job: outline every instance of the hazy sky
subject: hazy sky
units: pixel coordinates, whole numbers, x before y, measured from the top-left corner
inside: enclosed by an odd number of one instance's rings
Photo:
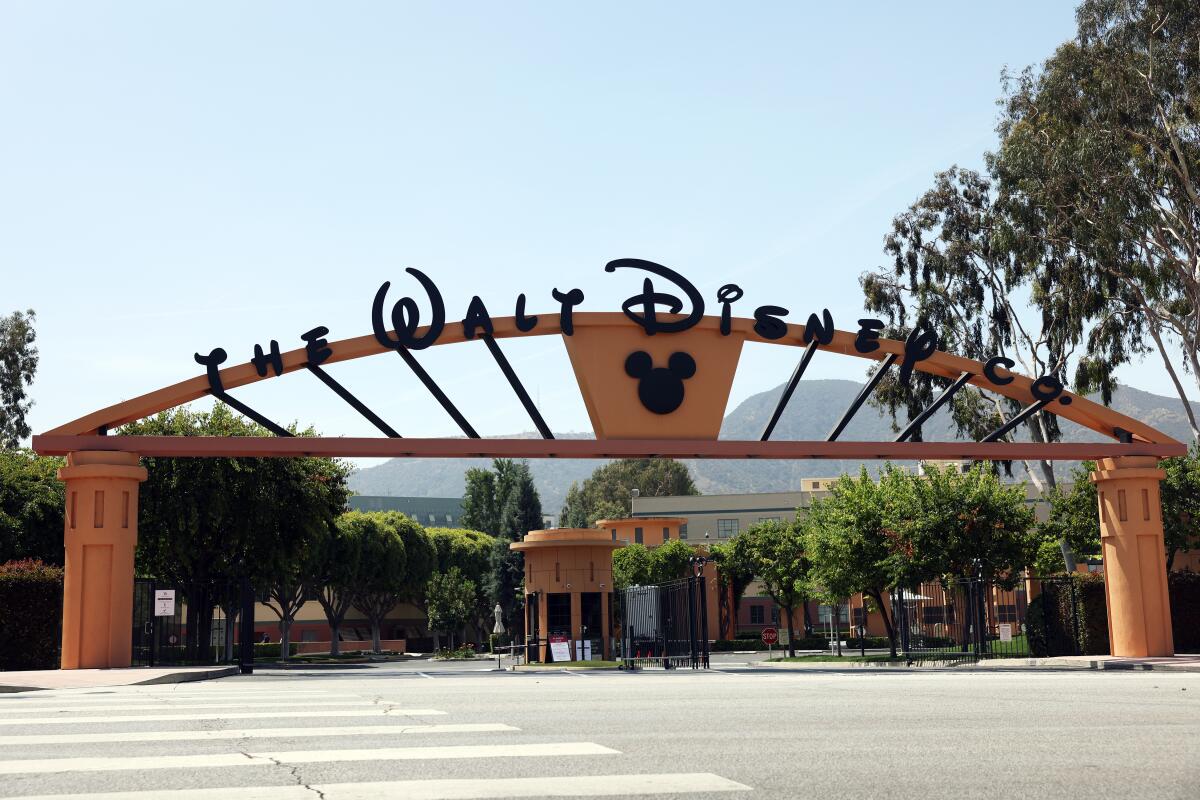
[[[927,187],[934,172],[956,163],[975,167],[992,144],[1000,70],[1038,61],[1073,32],[1072,2],[863,3],[846,12],[829,3],[528,4],[296,3],[9,3],[0,4],[0,262],[3,278],[0,311],[36,308],[41,356],[31,425],[39,432],[109,404],[200,373],[191,354],[221,345],[242,361],[256,342],[300,346],[299,334],[320,323],[339,338],[370,333],[370,299],[383,280],[414,289],[403,268],[416,266],[438,280],[453,320],[478,293],[497,316],[509,314],[517,291],[529,293],[531,311],[555,311],[550,288],[582,287],[588,297],[580,310],[615,310],[640,284],[640,275],[603,273],[603,264],[619,256],[652,259],[687,274],[707,296],[732,279],[748,291],[742,307],[777,302],[799,316],[827,304],[842,329],[861,313],[858,274],[885,261],[880,244],[892,217]],[[483,434],[511,433],[532,427],[480,343],[427,350],[422,360]],[[380,357],[330,368],[404,435],[447,435],[458,430],[397,359]],[[590,430],[559,339],[547,336],[503,345],[554,430]],[[299,373],[235,392],[270,417],[316,424],[326,434],[374,435],[374,429],[307,374]],[[787,379],[795,349],[747,345],[730,405]],[[862,361],[817,357],[809,375],[862,379]],[[1162,368],[1150,363],[1120,373],[1143,389],[1170,394]]]

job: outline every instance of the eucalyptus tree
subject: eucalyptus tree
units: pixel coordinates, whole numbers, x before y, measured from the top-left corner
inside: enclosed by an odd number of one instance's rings
[[[1088,335],[1086,357],[1077,365],[1076,382],[1080,389],[1100,389],[1107,402],[1115,367],[1135,354],[1156,353],[1181,399],[1195,439],[1200,442],[1200,431],[1183,383],[1186,372],[1200,388],[1200,5],[1190,0],[1087,0],[1077,8],[1077,35],[1036,68],[1008,77],[999,128],[1001,143],[990,163],[1019,230],[1040,245],[1044,268],[1064,295],[1087,297],[1086,312],[1093,323]]]
[[[31,432],[25,418],[34,403],[27,398],[26,390],[33,382],[39,358],[36,346],[35,311],[29,310],[23,313],[17,310],[5,317],[0,317],[0,448],[15,449]]]
[[[893,263],[861,276],[867,309],[885,316],[891,335],[904,339],[915,328],[936,334],[941,348],[981,362],[1000,356],[1031,377],[1047,376],[1065,386],[1084,341],[1087,320],[1101,312],[1102,299],[1093,293],[1071,291],[1043,259],[1043,247],[1014,224],[1013,202],[1000,200],[991,176],[955,167],[936,175],[933,187],[894,220],[884,246]],[[1007,422],[1022,408],[1019,402],[966,385],[948,403],[954,427],[958,434],[978,441]],[[889,374],[871,401],[896,415],[903,411],[911,422],[951,380],[914,370],[906,380]],[[1033,442],[1056,442],[1063,436],[1055,415],[1041,411],[1027,418],[1020,427]],[[1048,460],[1024,461],[1027,474],[1043,494],[1058,485],[1054,462]],[[1067,569],[1073,569],[1074,558],[1064,539],[1060,546]]]

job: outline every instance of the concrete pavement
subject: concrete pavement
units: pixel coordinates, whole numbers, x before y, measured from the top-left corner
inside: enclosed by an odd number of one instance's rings
[[[754,798],[989,798],[1005,793],[1023,798],[1195,798],[1200,780],[1200,674],[1088,671],[1028,672],[888,671],[848,670],[789,672],[733,664],[707,672],[494,672],[492,664],[476,663],[383,665],[365,670],[269,671],[198,684],[43,692],[0,697],[0,797],[98,797],[104,800],[290,800],[294,798],[480,798],[557,796]]]
[[[240,673],[236,666],[202,666],[198,667],[181,667],[105,669],[11,671],[0,672],[0,693],[63,689],[80,689],[135,685],[149,685],[188,682],[224,677]]]

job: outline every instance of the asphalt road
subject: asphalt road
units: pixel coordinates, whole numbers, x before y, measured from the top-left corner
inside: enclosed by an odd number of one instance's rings
[[[728,798],[1123,798],[1200,798],[1200,674],[1083,672],[976,673],[951,671],[869,670],[784,672],[728,664],[709,672],[494,673],[485,662],[437,665],[420,662],[382,667],[290,670],[188,684],[0,696],[0,797],[52,796],[131,800],[269,800],[363,798],[433,799],[565,796]]]

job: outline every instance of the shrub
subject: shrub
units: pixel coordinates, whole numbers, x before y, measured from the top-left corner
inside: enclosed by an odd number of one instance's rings
[[[435,660],[441,660],[474,659],[476,654],[473,644],[467,643],[453,650],[444,648],[436,652],[433,657]]]
[[[60,628],[63,593],[63,569],[49,566],[37,560],[27,559],[0,564],[0,670],[52,669],[58,667],[61,642]]]
[[[1052,581],[1043,581],[1039,596],[1030,601],[1026,614],[1026,631],[1031,655],[1038,657],[1069,655],[1107,655],[1109,651],[1106,601],[1103,575],[1094,574],[1076,574]]]
[[[281,652],[281,645],[277,642],[272,642],[266,643],[256,642],[254,645],[254,657],[257,659],[279,659]],[[298,643],[292,642],[289,645],[289,655],[293,656],[297,655],[298,647]]]

